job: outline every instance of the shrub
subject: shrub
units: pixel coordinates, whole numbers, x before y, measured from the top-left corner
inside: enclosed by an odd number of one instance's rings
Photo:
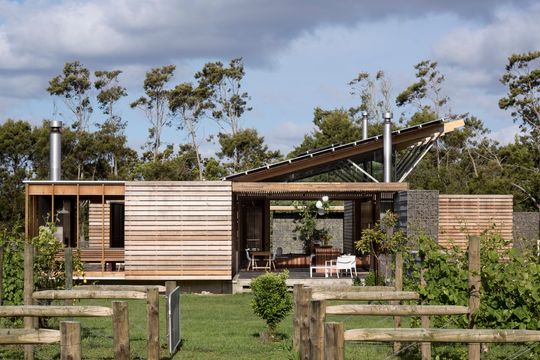
[[[273,273],[267,273],[256,278],[251,281],[251,289],[254,296],[252,303],[252,307],[255,314],[267,322],[268,329],[270,334],[274,334],[277,326],[292,310],[292,298],[287,289],[286,281],[289,272],[285,271],[277,274]]]

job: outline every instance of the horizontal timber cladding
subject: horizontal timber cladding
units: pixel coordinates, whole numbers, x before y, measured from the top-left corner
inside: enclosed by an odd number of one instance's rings
[[[230,280],[232,276],[232,189],[230,181],[204,181],[199,182],[127,182],[125,192],[125,279],[151,279],[160,280],[167,279],[190,280]]]
[[[456,245],[462,248],[467,248],[467,235],[479,235],[484,231],[490,229],[501,234],[503,238],[510,241],[512,240],[513,221],[513,199],[512,195],[439,195],[439,244],[445,247]]]

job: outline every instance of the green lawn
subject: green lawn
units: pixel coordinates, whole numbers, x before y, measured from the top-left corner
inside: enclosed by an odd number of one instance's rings
[[[223,360],[232,359],[236,360],[247,359],[297,359],[296,355],[291,351],[292,317],[286,318],[278,328],[278,332],[283,340],[269,343],[259,341],[259,333],[265,330],[265,324],[253,314],[250,304],[252,298],[251,294],[227,295],[205,295],[187,294],[181,296],[181,327],[183,342],[181,349],[172,359],[218,359]],[[81,318],[83,338],[82,350],[84,359],[113,359],[111,319],[106,318]],[[130,338],[131,354],[133,359],[146,359],[146,301],[134,300],[129,302],[130,324]],[[374,344],[346,343],[346,359],[396,359],[392,354],[391,344]],[[371,327],[393,327],[393,319],[385,317],[329,316],[328,321],[344,321],[346,328]],[[519,352],[525,350],[524,354],[514,359],[534,359],[535,355],[522,346],[516,347],[512,346],[500,347],[492,345],[490,352],[482,355],[482,359],[502,359],[511,358]],[[59,359],[59,344],[54,345],[36,347],[36,360]],[[167,352],[164,313],[164,299],[161,298],[160,318],[161,316],[160,332],[162,344],[162,359],[170,359]],[[23,355],[20,348],[0,347],[0,359],[22,359]],[[83,301],[87,305],[97,305],[110,306],[110,301]],[[417,359],[419,354],[416,353],[401,359]],[[441,355],[445,359],[459,359],[460,357]],[[466,355],[466,348],[460,344],[460,348]],[[416,345],[412,345],[408,350],[416,350]],[[454,350],[457,345],[450,345]]]
[[[285,319],[280,325],[277,330],[282,340],[270,343],[264,343],[259,340],[259,333],[265,330],[265,323],[253,314],[250,304],[251,294],[225,295],[208,295],[186,294],[181,296],[181,329],[183,342],[180,351],[171,359],[281,359],[295,359],[296,355],[291,351],[292,315]],[[111,319],[106,318],[80,318],[83,337],[82,351],[84,359],[113,359]],[[131,353],[133,359],[146,359],[146,301],[129,300]],[[383,359],[391,353],[391,347],[387,345],[352,345],[347,345],[347,358]],[[372,326],[377,327],[391,326],[392,322],[389,318],[330,317],[330,321],[345,320],[347,328]],[[36,347],[36,359],[52,359],[59,358],[59,344]],[[166,336],[164,314],[164,299],[161,298],[160,319],[160,336],[162,340],[162,359],[169,359],[166,343]],[[22,351],[18,348],[0,348],[0,359],[15,359],[22,358]],[[110,306],[110,301],[88,300],[83,304]]]
[[[259,333],[265,330],[265,323],[253,314],[250,304],[252,298],[251,294],[227,295],[208,295],[186,294],[181,296],[181,327],[183,342],[181,349],[172,359],[218,359],[223,360],[232,359],[236,360],[249,359],[297,359],[296,355],[291,351],[292,317],[286,318],[277,329],[282,340],[270,343],[264,343],[259,340]],[[82,350],[84,359],[113,359],[111,319],[105,318],[80,318],[82,327],[83,341]],[[146,359],[146,302],[141,300],[129,301],[130,325],[130,342],[132,359]],[[346,359],[397,359],[392,355],[392,347],[388,344],[374,344],[346,343]],[[328,321],[344,321],[346,328],[371,327],[393,327],[392,318],[384,317],[329,316]],[[525,349],[525,353],[515,359],[533,359],[535,355],[527,351],[527,347],[500,347],[493,345],[489,354],[483,354],[483,359],[504,359]],[[36,360],[59,359],[59,344],[53,345],[36,347]],[[170,359],[166,346],[166,337],[164,313],[164,299],[161,297],[160,306],[160,333],[162,344],[162,359]],[[22,349],[15,347],[0,347],[0,359],[23,359]],[[83,303],[87,305],[95,305],[110,306],[110,301],[90,300]],[[403,358],[417,359],[417,355]],[[412,345],[409,350],[416,350],[416,345]],[[465,351],[465,347],[459,346]]]

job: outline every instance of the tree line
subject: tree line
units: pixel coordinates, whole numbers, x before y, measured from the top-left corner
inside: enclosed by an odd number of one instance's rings
[[[396,128],[415,125],[441,118],[465,118],[465,127],[442,138],[408,178],[411,188],[436,189],[444,193],[506,193],[514,195],[516,209],[539,210],[540,202],[540,51],[511,55],[500,79],[507,88],[507,93],[497,105],[508,111],[513,121],[519,124],[521,131],[511,143],[502,145],[489,138],[489,131],[480,119],[471,114],[456,114],[451,111],[451,100],[444,90],[445,78],[434,61],[422,61],[414,67],[415,81],[394,97],[390,80],[382,70],[375,73],[361,72],[348,84],[350,91],[358,100],[356,107],[331,109],[314,108],[313,128],[287,156],[269,149],[256,129],[242,127],[242,117],[251,110],[249,93],[242,88],[245,71],[242,58],[233,59],[227,64],[218,61],[205,64],[189,81],[171,84],[176,69],[174,65],[167,65],[147,71],[143,84],[144,95],[131,102],[131,107],[143,113],[149,125],[147,140],[141,153],[128,145],[125,130],[127,123],[118,110],[118,102],[129,95],[120,82],[121,70],[99,70],[92,72],[78,61],[66,63],[61,73],[50,80],[46,91],[52,96],[55,108],[63,110],[62,117],[68,120],[62,136],[63,157],[62,162],[63,179],[96,180],[210,180],[300,154],[307,150],[356,140],[361,137],[361,112],[367,112],[370,119],[369,136],[382,133],[382,113],[398,108]],[[0,126],[0,222],[4,230],[23,218],[23,179],[47,179],[49,166],[49,121],[33,127],[28,121],[7,119]],[[214,121],[221,131],[209,137],[217,140],[219,148],[213,156],[202,156],[200,149],[202,144],[210,139],[201,138],[199,127],[203,121]],[[162,135],[165,128],[172,128],[187,136],[187,143],[164,144]]]

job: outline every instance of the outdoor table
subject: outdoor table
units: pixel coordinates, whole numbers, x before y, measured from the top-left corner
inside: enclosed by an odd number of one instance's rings
[[[252,264],[252,269],[255,270],[262,270],[260,269],[270,270],[271,261],[271,257],[272,255],[270,251],[253,251],[251,252]],[[258,266],[257,263],[256,258],[261,258],[264,262],[264,260],[268,260],[267,261],[265,266]]]

